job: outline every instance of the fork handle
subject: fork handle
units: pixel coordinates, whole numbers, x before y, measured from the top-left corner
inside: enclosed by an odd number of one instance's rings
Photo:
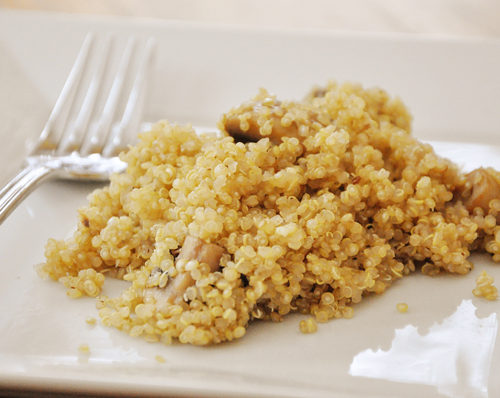
[[[44,165],[37,164],[39,165],[29,165],[24,168],[5,185],[0,191],[0,223],[1,225],[6,218],[34,189],[41,181],[49,176],[55,170]]]

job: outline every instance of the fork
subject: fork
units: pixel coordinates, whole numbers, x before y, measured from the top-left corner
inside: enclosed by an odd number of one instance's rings
[[[51,177],[80,180],[107,180],[112,173],[122,172],[127,166],[117,156],[130,140],[130,135],[137,132],[141,120],[145,99],[148,72],[154,51],[155,43],[153,38],[149,38],[143,47],[134,78],[131,73],[137,51],[137,38],[129,39],[118,64],[107,96],[104,87],[106,73],[110,68],[110,61],[114,40],[110,37],[105,38],[102,42],[104,56],[91,56],[96,52],[94,35],[90,32],[85,39],[67,79],[44,128],[33,149],[25,160],[22,168],[0,191],[0,223],[42,182]],[[123,103],[123,92],[131,85],[121,119],[116,117],[120,103]],[[98,111],[97,103],[106,97],[102,110]],[[93,71],[89,65],[92,58],[95,59]]]

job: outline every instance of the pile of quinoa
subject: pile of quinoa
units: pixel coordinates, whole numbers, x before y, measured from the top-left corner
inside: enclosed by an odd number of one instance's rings
[[[48,240],[40,273],[65,284],[69,297],[96,296],[102,323],[151,341],[211,344],[241,338],[252,319],[279,321],[288,313],[295,312],[312,315],[301,326],[304,332],[316,331],[315,322],[353,317],[353,306],[368,295],[382,293],[397,280],[417,270],[432,276],[442,272],[465,274],[471,270],[469,255],[473,250],[490,252],[496,262],[500,260],[500,201],[496,194],[500,179],[499,172],[483,168],[466,176],[451,162],[436,155],[430,145],[419,142],[410,133],[411,118],[403,103],[377,88],[365,89],[358,85],[329,83],[326,87],[313,89],[302,102],[282,101],[262,89],[255,98],[221,116],[218,133],[198,135],[192,127],[160,122],[141,135],[138,143],[120,156],[129,165],[125,173],[113,175],[109,185],[90,194],[88,205],[80,209],[77,230],[69,240]],[[106,277],[120,278],[130,283],[118,297],[108,298],[101,291]],[[196,245],[198,252],[190,254],[184,245]],[[205,260],[204,248],[215,260]]]

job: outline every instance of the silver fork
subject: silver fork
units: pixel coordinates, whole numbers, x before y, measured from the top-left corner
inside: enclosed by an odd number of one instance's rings
[[[92,55],[96,52],[94,35],[88,34],[46,124],[34,148],[25,160],[23,167],[0,191],[0,224],[29,193],[41,182],[50,177],[55,177],[80,180],[107,180],[111,174],[123,171],[126,166],[117,156],[130,140],[131,133],[137,133],[141,120],[145,97],[148,72],[151,62],[155,44],[151,37],[139,51],[136,38],[129,40],[119,62],[107,97],[101,110],[96,109],[99,100],[105,96],[104,82],[106,73],[110,71],[110,55],[114,42],[111,37],[107,37],[102,44],[101,57],[93,56],[97,59],[93,68],[89,66]],[[123,101],[123,92],[131,86],[121,119],[117,116],[119,106]],[[131,69],[138,52],[142,53],[133,78]],[[83,88],[86,76],[89,83]]]

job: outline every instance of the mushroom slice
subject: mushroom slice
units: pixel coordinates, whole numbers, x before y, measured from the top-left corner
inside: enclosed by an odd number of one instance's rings
[[[224,129],[238,141],[247,142],[254,142],[267,137],[275,144],[279,144],[282,137],[299,137],[297,124],[293,121],[290,125],[285,127],[282,125],[281,118],[276,110],[272,111],[267,117],[271,124],[271,128],[268,135],[264,133],[264,128],[259,125],[259,121],[261,114],[260,106],[257,105],[248,118],[246,118],[247,128],[243,130],[239,115],[235,114],[228,115],[224,122]]]
[[[187,261],[192,260],[196,260],[200,263],[207,263],[212,273],[215,272],[219,267],[220,259],[224,251],[222,247],[215,244],[207,243],[198,238],[190,236],[187,236],[181,249],[176,261],[183,260]],[[182,300],[184,293],[188,287],[193,285],[194,281],[189,272],[187,271],[179,274],[169,282],[164,291],[164,297],[168,302],[173,303],[178,299]]]
[[[238,141],[247,142],[253,142],[268,137],[273,144],[280,144],[283,137],[295,137],[301,139],[308,135],[308,126],[318,121],[318,112],[311,107],[305,107],[294,102],[282,102],[277,99],[266,91],[262,90],[254,99],[245,103],[223,115],[221,122],[221,127]],[[300,128],[302,126],[307,128]]]
[[[489,204],[492,199],[500,199],[500,175],[492,169],[479,168],[467,174],[466,178],[471,190],[470,196],[465,201],[465,205],[471,213],[476,207],[480,207],[487,213],[489,210]]]

